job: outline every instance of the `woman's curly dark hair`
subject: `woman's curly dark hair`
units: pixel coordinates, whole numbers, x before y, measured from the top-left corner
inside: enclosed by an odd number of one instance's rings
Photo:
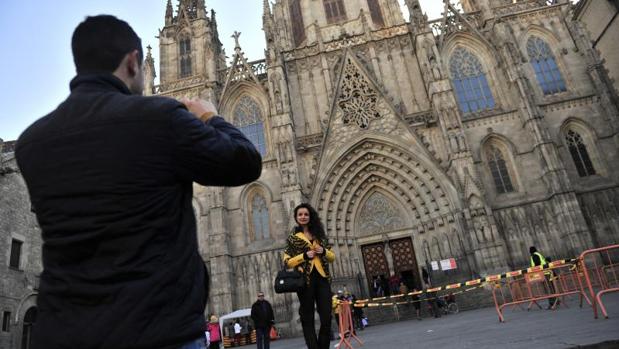
[[[313,236],[319,239],[321,242],[326,243],[327,239],[324,227],[317,212],[310,204],[306,203],[302,203],[294,208],[294,218],[297,223],[297,213],[299,209],[304,208],[308,210],[310,218],[309,222],[308,227]],[[303,231],[299,224],[297,227],[297,231]]]

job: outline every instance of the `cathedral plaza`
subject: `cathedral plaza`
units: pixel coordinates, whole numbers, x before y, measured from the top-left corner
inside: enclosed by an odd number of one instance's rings
[[[251,61],[245,57],[241,33],[219,35],[216,11],[204,0],[151,1],[165,10],[158,33],[159,57],[145,47],[146,95],[212,100],[222,116],[241,130],[263,155],[262,176],[251,184],[232,188],[193,186],[193,204],[201,256],[210,274],[210,296],[205,314],[221,315],[251,307],[259,290],[272,303],[282,340],[271,343],[273,348],[301,348],[302,342],[296,294],[275,294],[272,283],[282,266],[282,251],[294,223],[292,209],[301,202],[309,202],[318,211],[336,259],[331,268],[333,291],[346,290],[364,299],[377,296],[373,280],[396,278],[410,290],[425,288],[421,268],[427,269],[434,285],[446,286],[530,267],[530,245],[555,261],[575,259],[582,251],[619,243],[619,25],[617,0],[476,0],[444,1],[442,18],[429,20],[418,0],[301,0],[250,0],[262,2],[262,28],[266,48],[262,59]],[[480,292],[458,295],[461,313],[418,321],[367,308],[370,327],[359,334],[366,347],[399,348],[425,347],[432,348],[568,348],[609,341],[608,347],[619,347],[619,299],[608,296],[609,319],[594,319],[589,304],[580,308],[575,300],[555,310],[505,308],[506,323],[498,322],[490,287]],[[43,241],[14,154],[15,141],[0,141],[0,277],[0,310],[3,314],[0,348],[29,348],[29,337],[34,325]],[[234,40],[235,50],[225,55],[222,40]],[[405,18],[401,5],[409,11]]]
[[[578,308],[575,303],[569,308],[555,311],[539,310],[524,311],[520,310],[509,313],[509,320],[505,323],[496,322],[496,314],[492,308],[477,309],[439,318],[425,318],[421,321],[410,319],[369,327],[357,333],[363,343],[362,347],[355,340],[350,340],[354,349],[363,348],[405,349],[428,348],[459,349],[467,348],[474,349],[489,349],[498,348],[525,349],[533,347],[552,349],[585,348],[608,349],[619,347],[619,317],[614,317],[606,320],[593,318],[590,308]],[[296,349],[305,347],[302,338],[271,341],[271,349]],[[609,308],[619,312],[619,294],[609,298]],[[338,344],[338,339],[331,342],[331,348]],[[342,343],[339,348],[347,348]]]

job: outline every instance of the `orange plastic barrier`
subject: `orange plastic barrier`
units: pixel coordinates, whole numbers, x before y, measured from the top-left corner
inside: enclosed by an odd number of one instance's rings
[[[510,306],[514,309],[517,308],[523,309],[522,306],[527,303],[527,311],[534,305],[541,309],[542,307],[538,302],[542,300],[548,299],[551,304],[550,308],[555,309],[560,305],[567,307],[567,296],[578,294],[581,308],[583,303],[583,299],[590,303],[579,280],[578,274],[575,263],[568,263],[564,261],[550,263],[548,268],[536,267],[529,268],[524,272],[519,271],[507,273],[505,278],[499,279],[492,283],[492,293],[495,306],[500,322],[504,322],[504,308]]]
[[[619,244],[589,250],[582,252],[578,260],[579,268],[592,301],[592,305],[594,318],[598,319],[598,304],[604,317],[609,318],[601,297],[607,293],[619,291]]]
[[[337,348],[343,348],[342,344],[348,348],[353,349],[353,347],[348,337],[355,339],[362,347],[363,343],[355,334],[354,325],[352,318],[351,307],[351,302],[347,301],[339,301],[337,305],[339,309],[338,310],[339,318],[338,325],[340,341],[338,343]]]

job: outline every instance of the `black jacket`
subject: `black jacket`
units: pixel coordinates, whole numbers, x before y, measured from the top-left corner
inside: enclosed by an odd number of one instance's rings
[[[208,295],[208,277],[205,266],[198,252],[195,218],[192,203],[192,181],[204,185],[233,186],[251,182],[259,177],[261,170],[261,156],[241,132],[219,117],[214,117],[205,124],[188,112],[182,104],[170,98],[132,95],[123,82],[110,74],[77,76],[71,83],[71,94],[55,111],[35,122],[18,139],[16,156],[42,231],[43,272],[40,281],[37,322],[34,328],[35,348],[159,348],[178,345],[203,335],[205,325],[203,313]]]
[[[262,301],[258,300],[252,305],[251,312],[251,317],[253,321],[256,328],[266,328],[272,326],[274,323],[274,314],[271,305],[268,301]],[[266,312],[264,311],[263,306],[263,302],[266,307]]]

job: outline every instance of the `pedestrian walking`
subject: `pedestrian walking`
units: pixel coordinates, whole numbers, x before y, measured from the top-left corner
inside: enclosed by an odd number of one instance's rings
[[[372,286],[373,288],[373,296],[376,297],[380,297],[384,296],[383,287],[382,289],[382,284],[378,276],[373,276]]]
[[[297,225],[292,233],[288,237],[284,254],[284,261],[289,268],[295,268],[303,272],[306,280],[305,288],[297,293],[300,304],[299,312],[305,340],[308,349],[328,349],[330,340],[331,312],[331,276],[328,265],[335,260],[335,255],[332,251],[322,223],[315,209],[308,204],[301,204],[294,208],[294,217]],[[320,320],[320,329],[317,337],[314,322],[314,314],[317,310]]]
[[[437,292],[426,292],[426,298],[431,311],[433,316],[437,318],[441,317],[440,310],[439,312],[437,298],[438,297]],[[422,278],[426,289],[429,289],[433,287],[432,284],[431,276],[428,272],[425,267],[422,267]]]
[[[209,322],[207,325],[207,331],[209,334],[210,346],[207,348],[212,349],[220,349],[221,339],[221,331],[217,316],[213,315],[209,318]],[[190,349],[192,348],[187,348]]]
[[[415,307],[416,316],[417,320],[422,320],[420,314],[421,303],[419,295],[415,293],[418,292],[417,288],[413,288],[411,299],[414,309]]]
[[[542,266],[544,268],[548,268],[549,258],[545,258],[540,252],[538,252],[535,246],[530,246],[529,250],[530,254],[530,267],[538,266]],[[545,271],[544,275],[546,279],[545,287],[547,292],[554,294],[555,290],[554,283],[552,278],[553,272],[551,271]],[[555,304],[556,298],[553,297],[548,299],[548,305],[547,309],[552,309]]]
[[[236,320],[233,327],[234,333],[234,345],[236,346],[240,346],[241,335],[242,327],[240,324],[239,320]]]
[[[108,14],[85,18],[72,33],[71,45],[77,76],[70,82],[70,95],[56,109],[27,128],[17,140],[16,158],[30,195],[30,200],[42,232],[42,270],[37,297],[37,320],[33,335],[34,349],[76,348],[87,349],[185,347],[204,347],[204,311],[208,293],[207,271],[198,249],[193,201],[193,182],[206,186],[236,186],[252,182],[261,175],[261,155],[242,132],[219,116],[215,107],[208,101],[186,100],[182,102],[162,96],[142,96],[144,86],[143,53],[141,41],[129,24]]]
[[[270,349],[270,337],[271,327],[275,324],[274,313],[271,304],[265,300],[263,292],[258,292],[257,301],[252,305],[251,312],[251,317],[254,323],[254,326],[256,330],[257,349]]]

